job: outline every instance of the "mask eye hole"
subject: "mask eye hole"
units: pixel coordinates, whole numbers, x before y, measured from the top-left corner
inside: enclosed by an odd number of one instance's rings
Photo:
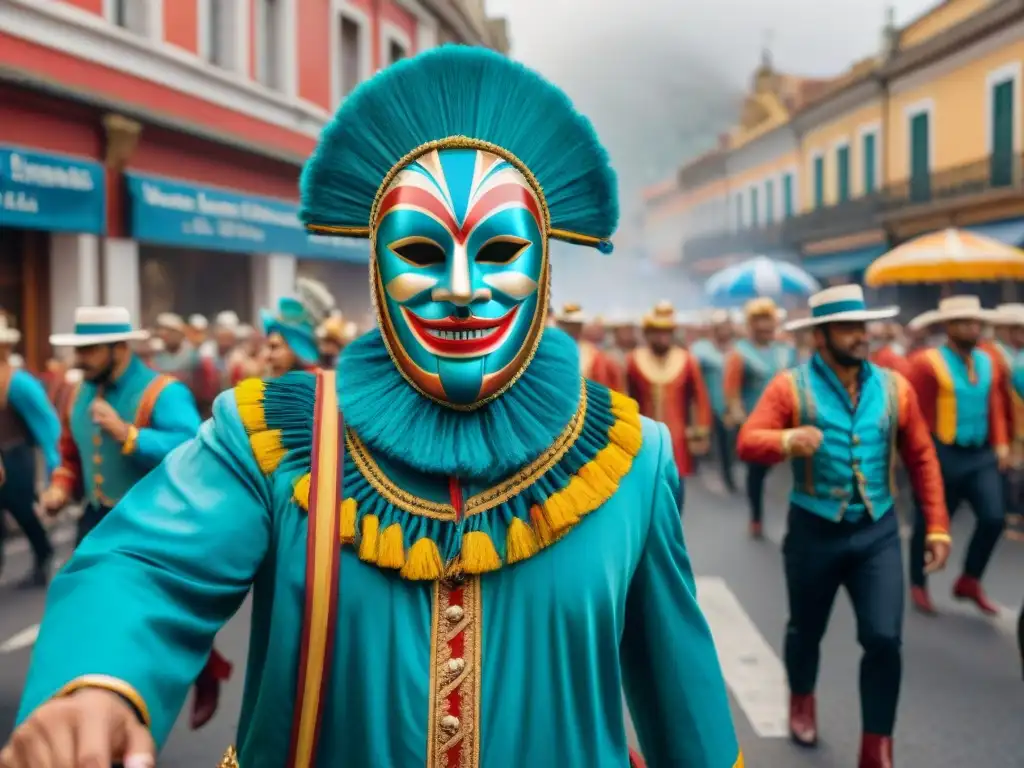
[[[428,267],[443,264],[446,259],[445,250],[437,243],[427,238],[419,237],[409,237],[390,244],[389,249],[403,260],[417,267]]]
[[[486,242],[478,251],[476,257],[476,263],[500,265],[507,265],[516,260],[531,243],[526,240],[510,236],[498,236]]]

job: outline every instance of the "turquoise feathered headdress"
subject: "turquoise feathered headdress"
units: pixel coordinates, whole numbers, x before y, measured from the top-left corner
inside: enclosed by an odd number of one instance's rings
[[[400,170],[430,150],[449,148],[479,148],[499,155],[521,171],[541,199],[548,237],[611,251],[610,238],[618,223],[617,181],[607,154],[588,119],[577,112],[564,92],[533,71],[488,49],[447,45],[394,64],[356,88],[321,135],[318,146],[304,168],[301,180],[302,220],[311,233],[368,238],[377,202]]]

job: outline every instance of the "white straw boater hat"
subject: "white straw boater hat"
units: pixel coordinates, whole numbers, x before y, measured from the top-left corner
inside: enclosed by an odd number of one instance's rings
[[[1004,303],[997,306],[992,312],[994,324],[1005,326],[1024,326],[1024,303]]]
[[[955,320],[976,320],[989,324],[999,324],[1000,316],[998,310],[984,309],[978,296],[962,295],[941,299],[937,309],[924,312],[911,320],[908,326],[911,330],[921,330],[937,324]]]
[[[74,332],[69,334],[55,334],[50,337],[50,343],[54,346],[79,347],[147,339],[150,335],[145,331],[137,330],[133,328],[129,311],[123,307],[105,306],[107,307],[78,307],[75,312],[75,325]]]
[[[785,330],[790,331],[804,329],[834,322],[867,322],[892,318],[899,314],[899,308],[893,306],[874,309],[867,309],[862,287],[855,284],[848,284],[828,288],[810,296],[807,302],[811,313],[808,317],[791,321],[785,325]]]
[[[20,331],[10,326],[8,317],[0,312],[0,345],[6,345],[11,346],[15,345],[20,341],[21,335]]]
[[[556,321],[561,323],[570,324],[584,324],[588,321],[588,317],[579,304],[575,303],[568,303],[563,305],[562,310],[556,314]]]

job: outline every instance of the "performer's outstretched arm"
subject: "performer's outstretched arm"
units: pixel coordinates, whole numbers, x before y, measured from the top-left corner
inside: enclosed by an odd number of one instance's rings
[[[925,518],[928,538],[950,541],[949,530],[949,520],[940,465],[927,423],[921,413],[915,391],[904,377],[892,370],[888,375],[896,377],[898,400],[898,449],[909,476],[915,496]]]
[[[178,450],[134,487],[80,546],[52,584],[18,715],[19,723],[44,701],[80,686],[104,687],[122,694],[151,721],[153,735],[159,745],[167,738],[192,683],[206,662],[215,634],[240,606],[270,546],[272,531],[270,487],[253,456],[232,392],[218,398],[213,419],[204,425],[198,438]]]
[[[786,441],[786,436],[793,424],[794,410],[794,386],[792,374],[784,372],[775,376],[765,389],[752,413],[747,418],[740,430],[737,439],[737,454],[741,460],[763,464],[775,464],[784,461],[788,456]]]
[[[176,381],[169,384],[159,395],[153,409],[149,425],[138,429],[130,437],[124,447],[125,453],[132,456],[144,466],[151,467],[156,466],[175,448],[195,436],[199,430],[201,421],[194,397],[187,387],[181,383]]]
[[[659,424],[660,444],[659,473],[650,511],[651,520],[641,560],[631,583],[626,605],[625,630],[621,645],[625,674],[624,687],[645,760],[651,768],[732,768],[741,763],[727,695],[712,636],[696,600],[694,579],[683,536],[679,507],[680,483],[667,428]]]

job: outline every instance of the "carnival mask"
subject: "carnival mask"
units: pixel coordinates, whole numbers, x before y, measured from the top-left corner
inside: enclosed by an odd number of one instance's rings
[[[448,149],[428,152],[400,171],[380,199],[371,228],[375,255],[374,291],[380,325],[393,359],[406,378],[424,394],[454,407],[470,407],[487,402],[510,385],[528,363],[540,339],[547,307],[547,252],[540,204],[526,177],[510,163],[489,152],[472,149]]]

